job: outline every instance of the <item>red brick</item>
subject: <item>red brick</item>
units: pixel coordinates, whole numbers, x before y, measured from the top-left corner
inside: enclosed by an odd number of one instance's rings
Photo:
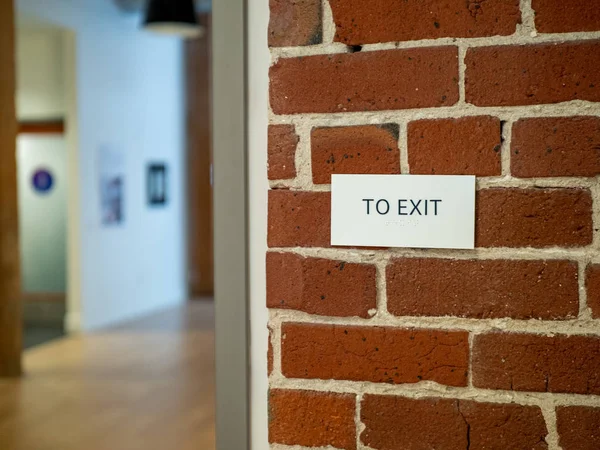
[[[292,125],[270,125],[268,131],[268,178],[272,180],[283,179],[290,179],[296,177],[295,157],[296,149],[299,139],[295,132],[295,127]]]
[[[367,310],[376,308],[377,291],[376,286],[376,269],[374,265],[348,263],[318,258],[305,258],[301,256],[289,253],[271,253],[267,253],[267,304],[269,308],[291,309],[303,311],[312,314],[328,316],[351,316],[370,317]]]
[[[588,0],[532,0],[532,7],[535,12],[535,25],[538,32],[545,33],[580,32],[600,30],[600,8],[597,2]]]
[[[511,171],[513,176],[522,177],[549,177],[572,176],[592,177],[600,174],[600,118],[588,116],[581,117],[563,117],[522,119],[513,124],[511,149]]]
[[[321,0],[269,0],[270,10],[269,33],[269,46],[273,47],[294,46],[302,46],[322,43],[322,37]]]
[[[586,246],[592,242],[592,201],[590,192],[585,189],[542,189],[495,188],[478,191],[476,210],[476,247],[532,247],[539,248],[556,246],[569,247]]]
[[[591,309],[593,318],[600,319],[600,264],[592,264],[586,268],[586,279],[587,301],[587,306]]]
[[[600,395],[600,336],[592,336],[540,335],[492,333],[475,336],[472,365],[474,386],[482,388],[525,391]]]
[[[401,2],[391,2],[387,0],[330,0],[331,7],[336,28],[335,40],[350,45],[358,45],[383,42],[428,39],[434,39],[444,37],[476,37],[513,34],[520,19],[519,0],[489,0],[485,1],[469,0],[405,0]]]
[[[600,449],[600,407],[571,406],[563,406],[557,408],[557,426],[559,437],[559,444],[562,450],[596,450]]]
[[[312,192],[281,190],[270,190],[269,194],[268,217],[268,247],[330,247],[330,192]]]
[[[466,386],[467,378],[469,346],[467,332],[379,327],[347,326],[340,325],[288,323],[282,326],[282,373],[289,378],[329,379],[394,383],[416,383],[422,380],[428,380],[451,386]]]
[[[466,448],[515,450],[530,449],[540,450],[548,448],[545,439],[547,431],[540,407],[512,404],[480,403],[463,400],[435,398],[414,399],[390,396],[379,396],[366,394],[361,404],[361,420],[365,425],[365,430],[360,434],[361,442],[370,448],[379,449],[430,449],[461,450]]]
[[[499,118],[487,116],[476,116],[453,119],[420,120],[408,123],[408,153],[410,172],[414,174],[448,174],[455,175],[470,174],[480,176],[501,175],[501,162],[500,158],[501,140],[501,127]]]
[[[290,58],[281,58],[270,70],[270,103],[275,114],[324,113],[359,111],[393,110],[454,105],[458,100],[458,69],[457,48],[453,46],[362,52],[346,54],[321,55]]]
[[[578,267],[576,263],[568,261],[460,260],[429,258],[404,258],[391,261],[387,268],[387,292],[389,313],[399,316],[456,316],[474,318],[498,318],[509,317],[517,319],[555,319],[576,317],[579,309],[579,292],[577,278]]]
[[[522,46],[498,46],[471,48],[467,52],[465,61],[467,66],[466,75],[466,101],[477,106],[506,106],[556,103],[574,100],[600,101],[600,59],[600,41],[580,41],[571,43],[557,43]]]
[[[546,424],[541,411],[539,407],[514,404],[480,403],[468,401],[459,401],[459,410],[469,427],[468,434],[471,449],[486,449],[499,448],[509,450],[519,450],[523,449],[542,450],[548,448],[545,438],[547,434]]]
[[[299,390],[278,390],[270,390],[269,397],[269,442],[275,443],[313,447],[320,447],[331,446],[339,449],[350,450],[356,450],[356,428],[354,420],[356,404],[355,396],[350,394],[339,394]]]
[[[311,138],[311,147],[313,182],[317,184],[331,184],[331,174],[337,173],[344,174],[400,174],[400,167],[398,143],[399,128],[396,124],[381,125],[370,125],[346,127],[325,127],[312,129]]]

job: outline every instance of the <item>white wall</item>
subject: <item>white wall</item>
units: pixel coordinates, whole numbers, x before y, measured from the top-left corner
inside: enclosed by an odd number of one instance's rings
[[[20,22],[17,32],[17,49],[16,53],[17,65],[17,90],[16,103],[18,119],[27,121],[64,118],[65,112],[65,98],[64,75],[63,34],[60,29],[48,27],[39,27]]]
[[[267,34],[269,14],[268,0],[249,0],[248,11],[248,44],[249,146],[249,204],[250,244],[250,292],[251,344],[251,449],[258,450],[269,448],[268,439],[268,409],[267,405],[268,387],[267,362],[268,334],[268,311],[266,307],[266,270],[265,263],[267,227],[267,194],[268,190],[267,175],[268,79],[268,71],[270,63],[270,55],[267,42]]]
[[[69,252],[69,283],[78,283],[78,294],[81,300],[79,306],[70,304],[68,323],[70,328],[97,329],[172,305],[185,299],[185,259],[183,191],[184,120],[182,50],[181,43],[174,39],[149,35],[138,27],[139,18],[121,14],[111,1],[81,0],[16,0],[19,14],[70,29],[74,32],[76,98],[72,97],[71,123],[76,122],[77,153],[71,154],[69,162],[77,205],[69,204],[70,211],[78,209],[77,216],[69,231],[69,239],[76,239]],[[125,223],[117,227],[106,228],[101,226],[98,172],[98,149],[106,145],[119,150],[125,155]],[[146,208],[145,175],[146,163],[152,160],[163,160],[168,163],[171,176],[170,204],[163,210]],[[72,264],[72,256],[80,258],[77,264]]]

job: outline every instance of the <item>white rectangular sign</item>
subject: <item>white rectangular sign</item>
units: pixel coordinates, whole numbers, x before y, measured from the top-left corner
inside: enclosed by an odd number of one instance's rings
[[[333,174],[332,179],[331,244],[343,246],[438,248],[470,249],[474,248],[475,209],[475,176],[419,175],[351,175]]]

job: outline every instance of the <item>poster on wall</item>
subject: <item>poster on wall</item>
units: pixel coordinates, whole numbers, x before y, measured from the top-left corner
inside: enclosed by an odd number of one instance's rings
[[[125,170],[125,160],[123,152],[116,148],[106,145],[100,147],[98,155],[99,179],[100,204],[101,210],[101,223],[105,226],[111,226],[123,224],[124,220]]]

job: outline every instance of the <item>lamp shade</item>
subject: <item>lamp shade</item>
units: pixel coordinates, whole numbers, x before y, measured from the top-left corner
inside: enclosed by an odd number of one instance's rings
[[[203,28],[198,24],[195,8],[194,0],[150,0],[148,3],[146,17],[144,24],[144,28],[148,30],[160,33],[181,36],[187,38],[199,37],[203,32]]]

